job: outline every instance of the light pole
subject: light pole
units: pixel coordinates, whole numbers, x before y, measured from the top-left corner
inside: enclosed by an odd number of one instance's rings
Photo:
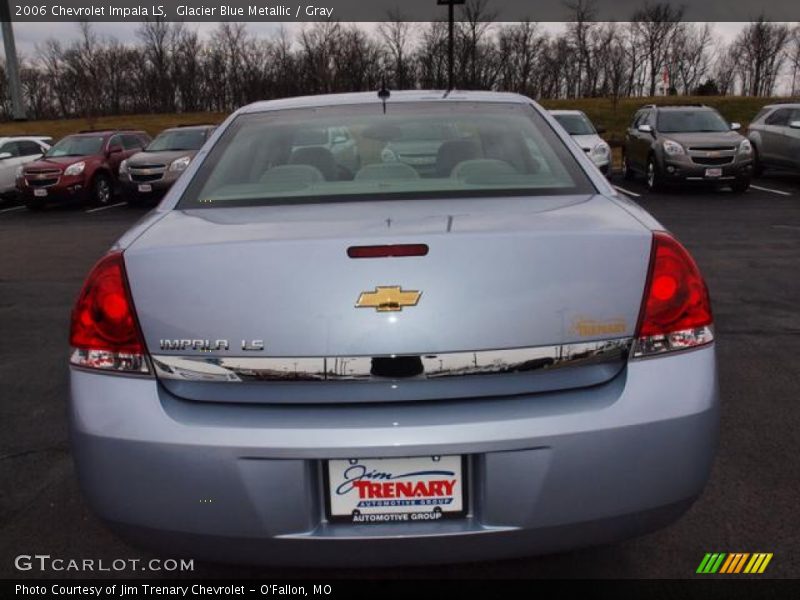
[[[449,23],[448,38],[448,92],[454,88],[454,5],[464,5],[466,0],[437,0],[438,5],[448,5],[448,21]]]
[[[26,120],[26,115],[23,103],[22,96],[18,62],[13,31],[10,14],[9,0],[0,0],[0,19],[2,27],[2,32],[5,50],[6,64],[12,104],[12,118],[15,120]]]

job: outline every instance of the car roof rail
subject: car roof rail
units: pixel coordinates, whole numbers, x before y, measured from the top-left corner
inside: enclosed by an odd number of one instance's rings
[[[173,128],[179,128],[200,127],[217,127],[217,125],[209,123],[185,123],[183,124],[179,124],[174,126]]]

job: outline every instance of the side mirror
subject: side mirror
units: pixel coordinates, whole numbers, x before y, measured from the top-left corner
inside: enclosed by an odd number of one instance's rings
[[[113,145],[108,148],[108,153],[109,155],[122,152],[124,150],[123,149],[122,145]]]
[[[597,133],[600,134],[602,134],[606,133],[607,129],[605,127],[601,126],[596,126],[595,128]]]
[[[0,160],[2,160],[13,157],[12,156],[12,154],[8,152],[2,152],[4,153],[0,153]]]
[[[795,129],[800,129],[800,121],[792,121],[789,123],[789,127]]]
[[[644,124],[638,126],[638,131],[645,133],[648,133],[652,134],[653,133],[653,129],[651,125]]]
[[[340,135],[338,136],[333,137],[332,142],[334,145],[344,143],[348,140],[345,136]]]
[[[731,126],[731,130],[736,131],[740,130],[741,128],[741,124],[737,122],[732,122],[730,128]]]

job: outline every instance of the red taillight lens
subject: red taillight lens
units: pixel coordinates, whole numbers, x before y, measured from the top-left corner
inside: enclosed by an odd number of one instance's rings
[[[70,343],[72,351],[71,363],[83,367],[142,373],[148,371],[144,344],[142,340],[127,283],[122,252],[112,252],[103,258],[95,265],[84,284],[72,313]]]
[[[685,248],[666,232],[655,232],[650,268],[637,335],[634,356],[642,356],[703,345],[713,341],[713,319],[707,287],[696,264]]]

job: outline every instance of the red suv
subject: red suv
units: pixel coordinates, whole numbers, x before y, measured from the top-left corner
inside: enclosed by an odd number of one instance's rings
[[[144,131],[123,131],[115,130],[83,132],[65,137],[49,149],[41,159],[24,165],[18,172],[18,185],[27,207],[33,210],[39,209],[49,202],[64,202],[75,200],[101,205],[109,204],[118,185],[119,166],[121,162],[146,147],[151,139]]]

